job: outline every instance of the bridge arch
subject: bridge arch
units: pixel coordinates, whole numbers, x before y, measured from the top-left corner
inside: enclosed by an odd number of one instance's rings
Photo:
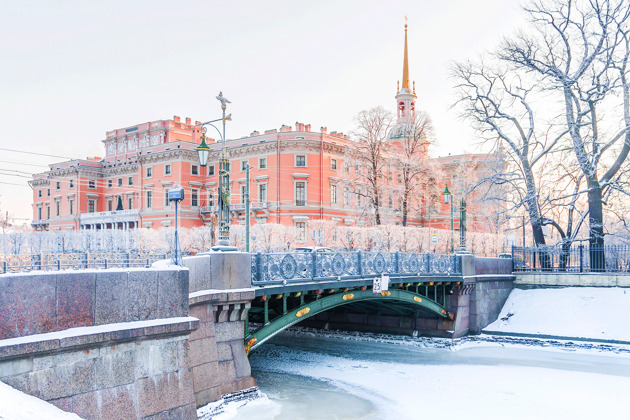
[[[256,331],[248,335],[245,339],[245,348],[248,353],[281,331],[302,321],[318,314],[337,307],[363,301],[381,300],[388,300],[402,302],[420,307],[442,318],[452,317],[443,306],[426,297],[407,290],[397,289],[375,293],[371,289],[366,290],[354,290],[343,293],[336,293],[305,304],[293,309],[269,322]]]

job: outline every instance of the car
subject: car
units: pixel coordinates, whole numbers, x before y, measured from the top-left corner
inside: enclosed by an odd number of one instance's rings
[[[301,247],[295,248],[294,252],[299,253],[310,253],[314,252],[321,253],[335,253],[335,252],[332,248],[315,246],[310,246],[306,247]]]
[[[510,253],[502,253],[498,255],[498,258],[510,259],[512,258],[512,254]]]

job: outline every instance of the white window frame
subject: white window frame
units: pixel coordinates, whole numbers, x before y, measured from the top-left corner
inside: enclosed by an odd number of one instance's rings
[[[199,166],[197,165],[192,164],[191,167],[191,175],[194,176],[199,176]]]
[[[307,154],[298,154],[294,155],[294,166],[297,167],[307,167],[308,162],[307,161]],[[304,165],[298,165],[298,159],[299,157],[303,157],[304,159]]]
[[[298,220],[300,221],[295,221],[296,236],[295,241],[299,243],[305,243],[307,238],[306,225],[307,225],[306,221]]]
[[[199,189],[195,188],[191,188],[191,207],[199,207]]]
[[[153,200],[153,191],[151,190],[149,190],[145,192],[145,200],[146,198],[145,205],[146,203],[146,208],[152,208]]]
[[[247,168],[247,164],[250,162],[247,160],[242,160],[241,163],[241,172],[245,172]]]
[[[240,191],[240,202],[244,204],[245,202],[245,198],[247,186],[245,184],[241,184],[239,189]]]
[[[164,167],[164,176],[170,176],[172,173],[172,168],[171,164],[165,164]]]
[[[267,183],[259,183],[258,186],[258,195],[257,195],[259,203],[260,202],[267,202],[267,196],[268,192]],[[264,197],[262,196],[261,191],[264,187]]]
[[[294,202],[296,206],[301,206],[299,207],[306,206],[306,205],[308,194],[308,181],[306,180],[300,179],[298,180],[294,180]],[[303,200],[300,200],[304,203],[300,204],[299,205],[298,192],[298,188],[297,188],[299,183],[303,183],[304,185],[304,196]]]
[[[152,172],[153,167],[151,166],[146,168],[146,178],[152,178],[152,176],[153,170]]]
[[[258,169],[267,169],[267,158],[266,156],[264,157],[259,157],[258,160]],[[264,166],[263,164],[264,162]]]
[[[330,188],[330,199],[331,205],[335,205],[338,204],[338,193],[337,184],[335,183],[331,183]]]
[[[88,189],[96,189],[96,180],[88,180]]]
[[[331,158],[331,170],[337,171],[338,166],[338,162],[337,159],[333,158]]]

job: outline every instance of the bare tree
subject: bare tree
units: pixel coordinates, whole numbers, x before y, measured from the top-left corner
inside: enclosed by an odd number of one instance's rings
[[[401,199],[402,211],[402,226],[406,226],[409,211],[413,197],[421,192],[420,186],[425,185],[431,171],[428,161],[428,147],[433,136],[433,126],[430,117],[424,112],[419,111],[415,115],[415,119],[402,133],[401,137],[393,140],[393,151],[391,160],[394,167],[400,175],[402,183]]]
[[[470,63],[456,64],[453,69],[459,96],[458,104],[461,108],[464,117],[471,121],[484,140],[495,142],[494,149],[500,149],[507,162],[506,170],[494,173],[487,183],[506,187],[511,193],[505,197],[505,207],[508,212],[514,212],[521,207],[525,208],[530,219],[535,245],[545,245],[545,238],[543,232],[543,217],[540,210],[538,186],[535,168],[545,157],[566,132],[551,139],[547,136],[538,139],[535,129],[537,120],[534,108],[530,105],[528,97],[534,88],[533,84],[526,85],[520,77],[510,76],[509,69],[492,68],[482,63],[476,64]]]
[[[569,136],[578,165],[586,180],[589,215],[589,242],[591,246],[591,264],[594,269],[604,269],[605,263],[603,257],[604,227],[603,198],[609,189],[618,188],[616,176],[630,152],[630,87],[628,61],[630,54],[630,3],[626,0],[571,1],[535,2],[526,9],[531,18],[533,31],[530,36],[522,34],[505,42],[499,53],[499,57],[506,62],[512,63],[520,73],[533,75],[541,86],[556,95],[563,108],[563,125]]]
[[[393,119],[393,115],[382,107],[377,107],[366,111],[361,111],[356,118],[357,126],[353,134],[354,144],[347,149],[346,164],[354,167],[348,183],[355,195],[366,199],[369,206],[374,209],[375,224],[380,226],[381,222],[380,208],[381,204],[382,181],[386,164],[385,159],[390,148],[389,132]]]

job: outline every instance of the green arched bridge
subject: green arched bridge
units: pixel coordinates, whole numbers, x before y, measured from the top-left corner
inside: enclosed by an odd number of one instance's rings
[[[461,292],[463,287],[460,256],[394,252],[322,252],[267,254],[252,254],[252,283],[257,293],[249,312],[245,343],[248,352],[282,330],[303,321],[320,319],[323,314],[332,310],[347,310],[353,313],[372,314],[394,317],[422,317],[452,322],[455,314],[447,309],[451,296],[456,291]]]

